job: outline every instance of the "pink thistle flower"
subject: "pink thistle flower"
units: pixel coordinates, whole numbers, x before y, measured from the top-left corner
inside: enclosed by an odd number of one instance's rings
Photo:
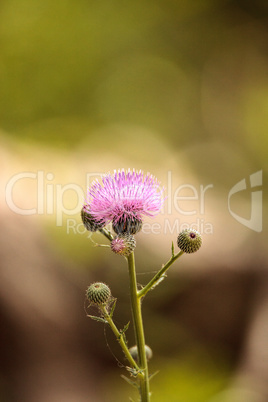
[[[141,171],[137,172],[133,169],[126,172],[124,170],[114,171],[114,175],[106,174],[102,178],[100,183],[98,180],[94,181],[88,190],[87,201],[92,217],[98,221],[112,222],[115,233],[129,233],[133,234],[138,232],[141,228],[142,224],[142,220],[144,216],[153,216],[159,213],[163,204],[163,190],[155,177],[149,173],[145,174]]]

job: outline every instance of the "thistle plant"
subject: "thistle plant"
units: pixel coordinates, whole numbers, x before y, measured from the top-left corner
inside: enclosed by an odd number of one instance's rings
[[[138,389],[141,402],[149,402],[151,397],[150,386],[150,380],[154,374],[149,374],[148,363],[153,354],[151,349],[145,342],[141,303],[149,291],[153,290],[166,276],[166,272],[175,261],[185,253],[194,253],[201,247],[202,241],[201,236],[196,230],[190,229],[185,230],[178,234],[177,244],[180,249],[176,254],[172,241],[171,257],[159,270],[148,283],[138,289],[137,283],[134,253],[136,245],[135,237],[142,228],[143,221],[145,216],[151,217],[159,214],[164,202],[164,191],[157,179],[148,172],[145,176],[142,171],[137,172],[133,169],[126,172],[123,170],[115,171],[113,175],[109,174],[104,175],[100,181],[93,182],[88,190],[86,201],[82,208],[81,217],[86,229],[91,232],[100,232],[109,240],[111,251],[125,258],[128,265],[130,297],[132,312],[133,327],[135,335],[136,345],[129,348],[126,333],[129,327],[129,323],[122,329],[118,329],[113,320],[113,316],[116,305],[116,299],[107,285],[101,282],[91,283],[86,292],[86,296],[89,302],[89,306],[94,305],[98,311],[98,315],[88,315],[88,317],[109,325],[122,349],[128,364],[126,368],[129,376],[122,376],[126,381]],[[107,225],[111,222],[113,231],[108,230]]]

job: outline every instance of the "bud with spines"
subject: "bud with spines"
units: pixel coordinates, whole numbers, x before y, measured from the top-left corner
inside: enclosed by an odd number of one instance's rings
[[[111,291],[109,287],[105,284],[100,282],[96,282],[91,284],[88,288],[86,292],[87,300],[88,298],[89,302],[97,305],[104,305],[108,304],[112,297],[111,296]]]
[[[193,229],[185,229],[178,235],[177,242],[178,247],[184,252],[187,253],[193,253],[197,251],[198,251],[202,244],[202,238],[199,232]]]
[[[84,206],[81,211],[81,218],[83,223],[85,227],[88,231],[95,232],[100,229],[101,229],[105,226],[105,222],[101,221],[97,221],[90,213],[86,207]]]

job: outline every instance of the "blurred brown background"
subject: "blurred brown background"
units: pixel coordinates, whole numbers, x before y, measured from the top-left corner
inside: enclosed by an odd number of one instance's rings
[[[138,234],[136,257],[140,283],[146,283],[169,257],[172,239],[176,243],[177,232],[186,224],[193,225],[203,233],[203,246],[197,254],[182,257],[169,271],[167,279],[144,299],[143,307],[147,342],[155,352],[150,371],[161,371],[152,381],[153,402],[268,402],[268,294],[266,198],[264,190],[267,171],[268,129],[268,6],[266,0],[246,1],[126,1],[53,0],[2,0],[0,7],[0,177],[1,188],[0,209],[1,226],[0,239],[0,402],[123,402],[138,395],[119,377],[126,372],[121,366],[125,361],[109,329],[88,319],[84,308],[86,287],[94,280],[107,282],[118,300],[115,319],[119,327],[123,327],[130,317],[127,270],[124,259],[112,254],[108,248],[94,247],[93,241],[108,244],[98,233],[90,239],[81,226],[79,214],[88,183],[102,173],[120,168],[135,168],[153,173],[166,188],[167,199],[162,213],[153,220],[148,219],[142,233]],[[263,226],[261,232],[255,220],[249,228],[237,220],[237,216],[249,221],[254,209]],[[232,188],[244,178],[247,188],[233,195],[228,210],[228,196]],[[261,171],[262,184],[251,190],[250,175]],[[251,191],[263,191],[262,203],[251,202]],[[128,333],[130,347],[134,342],[131,326]]]

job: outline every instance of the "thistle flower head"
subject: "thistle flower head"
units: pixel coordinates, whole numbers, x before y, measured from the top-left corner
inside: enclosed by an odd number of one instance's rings
[[[136,241],[133,235],[129,234],[121,234],[113,239],[111,242],[111,248],[113,252],[119,255],[123,255],[123,256],[127,257],[132,253],[136,246]]]
[[[155,177],[148,173],[146,175],[141,171],[137,172],[133,169],[126,172],[123,170],[115,171],[113,175],[107,174],[102,177],[101,181],[96,180],[91,186],[88,191],[87,200],[87,205],[90,209],[90,213],[95,220],[107,223],[112,221],[114,230],[117,234],[122,233],[129,233],[134,234],[141,229],[142,221],[144,216],[153,216],[159,213],[163,204],[163,190]]]
[[[102,305],[106,304],[110,301],[111,297],[111,293],[110,289],[106,284],[99,282],[95,282],[90,285],[87,289],[86,294],[88,300],[92,303],[98,305]]]
[[[199,232],[193,229],[184,229],[179,235],[177,239],[177,242],[178,246],[183,252],[188,253],[193,253],[197,251],[198,251],[202,244],[202,238]]]

